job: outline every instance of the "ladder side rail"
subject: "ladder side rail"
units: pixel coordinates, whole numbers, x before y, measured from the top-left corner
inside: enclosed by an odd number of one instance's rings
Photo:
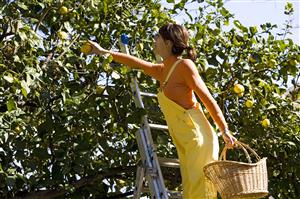
[[[136,135],[138,143],[140,153],[143,164],[144,165],[146,166],[145,171],[145,176],[148,182],[148,185],[151,191],[152,198],[154,195],[156,199],[157,198],[166,198],[162,196],[165,194],[164,193],[165,189],[164,191],[161,187],[161,184],[158,177],[157,169],[154,167],[153,166],[153,156],[152,158],[149,154],[149,146],[147,146],[147,142],[145,134],[145,129],[140,128],[136,133]]]
[[[147,175],[150,173],[146,173],[146,176],[148,178],[148,182],[150,187],[154,193],[156,199],[167,199],[168,195],[165,187],[163,178],[157,156],[153,148],[153,146],[154,146],[150,128],[147,117],[148,116],[144,115],[141,122],[142,127],[140,129],[140,135],[138,140],[142,140],[142,144],[140,152],[143,151],[144,157],[147,161],[145,162],[148,170],[148,171],[145,172],[153,172],[157,174],[158,175]],[[136,77],[131,77],[131,89],[134,95],[134,100],[137,107],[144,108],[144,105],[141,96]],[[121,50],[122,48],[124,53],[130,54],[129,53],[127,45],[123,44]],[[154,196],[151,197],[154,198]]]
[[[153,140],[151,133],[150,127],[148,122],[147,115],[142,116],[141,125],[141,129],[144,131],[140,131],[141,139],[143,140],[143,144],[140,148],[140,153],[144,148],[142,147],[146,147],[146,151],[143,155],[148,160],[145,162],[148,167],[148,171],[146,169],[146,172],[152,172],[156,173],[158,175],[154,176],[152,175],[148,181],[150,188],[155,192],[156,198],[168,198],[162,174],[156,153],[155,152]],[[133,77],[131,86],[133,94],[134,94],[135,102],[137,107],[144,108],[144,105],[141,97],[140,90],[138,86],[136,77]],[[149,179],[149,175],[145,175],[148,176]],[[151,171],[149,171],[150,168]]]
[[[145,176],[145,168],[139,165],[138,164],[136,178],[135,187],[134,194],[133,198],[135,199],[139,199],[140,198],[143,186],[143,180]]]

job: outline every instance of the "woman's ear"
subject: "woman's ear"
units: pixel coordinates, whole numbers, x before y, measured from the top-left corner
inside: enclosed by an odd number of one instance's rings
[[[166,46],[170,49],[172,49],[173,45],[173,42],[170,40],[166,40]]]

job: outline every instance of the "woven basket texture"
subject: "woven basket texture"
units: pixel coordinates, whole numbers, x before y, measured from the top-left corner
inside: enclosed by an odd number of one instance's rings
[[[204,173],[207,178],[215,185],[222,198],[223,199],[249,199],[260,198],[264,197],[268,195],[268,180],[267,171],[266,158],[260,159],[258,155],[251,149],[250,150],[259,160],[255,163],[248,163],[233,161],[223,160],[217,161],[207,164],[204,168]],[[250,147],[240,142],[237,143],[242,145],[240,146],[249,149]],[[226,151],[223,150],[221,156],[226,159]],[[245,156],[249,156],[248,152]],[[250,159],[247,160],[251,161]]]

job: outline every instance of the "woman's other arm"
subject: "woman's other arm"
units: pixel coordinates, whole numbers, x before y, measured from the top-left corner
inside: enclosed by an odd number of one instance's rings
[[[194,63],[190,60],[186,59],[181,63],[185,65],[183,68],[183,76],[185,80],[185,81],[190,88],[195,91],[198,96],[209,112],[213,119],[216,123],[222,133],[225,134],[225,139],[229,139],[228,140],[232,145],[236,139],[233,136],[232,137],[228,131],[228,126],[226,122],[223,114],[215,99],[212,96],[204,82],[200,76],[196,67]]]

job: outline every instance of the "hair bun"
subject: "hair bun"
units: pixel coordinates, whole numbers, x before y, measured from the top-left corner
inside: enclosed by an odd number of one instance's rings
[[[193,49],[194,48],[190,46],[186,46],[185,49],[189,50],[188,51]]]

